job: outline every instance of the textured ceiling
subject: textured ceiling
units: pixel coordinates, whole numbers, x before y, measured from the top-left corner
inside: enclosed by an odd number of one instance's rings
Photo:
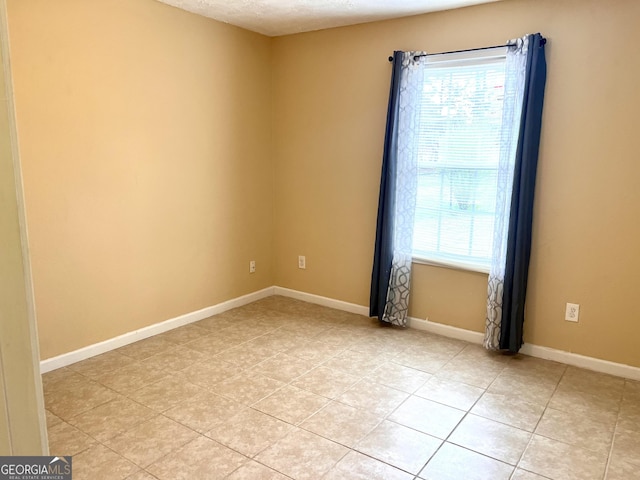
[[[198,14],[231,24],[269,36],[277,36],[394,18],[491,2],[500,0],[158,0],[165,3]]]

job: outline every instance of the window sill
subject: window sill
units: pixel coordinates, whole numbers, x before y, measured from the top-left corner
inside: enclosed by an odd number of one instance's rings
[[[453,269],[465,271],[478,273],[489,274],[489,267],[484,267],[476,265],[459,262],[443,260],[435,260],[429,259],[422,257],[416,256],[412,256],[412,263],[428,265],[433,266]]]

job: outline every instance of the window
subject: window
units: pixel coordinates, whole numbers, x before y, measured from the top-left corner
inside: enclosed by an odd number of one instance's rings
[[[420,119],[419,138],[417,201],[414,229],[413,256],[418,261],[488,272],[490,266],[493,237],[505,73],[505,56],[503,51],[482,52],[483,57],[455,54],[445,54],[427,58],[428,66],[425,71],[419,114]]]

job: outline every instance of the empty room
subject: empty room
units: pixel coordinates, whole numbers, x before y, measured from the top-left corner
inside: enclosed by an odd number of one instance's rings
[[[3,73],[0,77],[0,476],[19,473],[24,456],[70,473],[56,478],[154,480],[193,479],[640,480],[640,305],[634,301],[640,286],[640,138],[638,134],[640,3],[636,0],[255,0],[0,0],[0,34]]]

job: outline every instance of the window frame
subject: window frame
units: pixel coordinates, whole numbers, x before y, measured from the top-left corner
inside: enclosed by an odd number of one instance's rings
[[[444,68],[454,66],[458,64],[466,66],[473,65],[479,65],[487,63],[494,63],[498,60],[506,61],[507,50],[506,46],[492,48],[458,52],[436,54],[428,55],[421,61],[426,61],[432,68],[440,66]],[[466,262],[453,259],[447,259],[445,254],[437,258],[427,257],[413,250],[412,255],[412,262],[416,264],[420,264],[486,274],[490,273],[490,265],[481,265],[475,262]]]

